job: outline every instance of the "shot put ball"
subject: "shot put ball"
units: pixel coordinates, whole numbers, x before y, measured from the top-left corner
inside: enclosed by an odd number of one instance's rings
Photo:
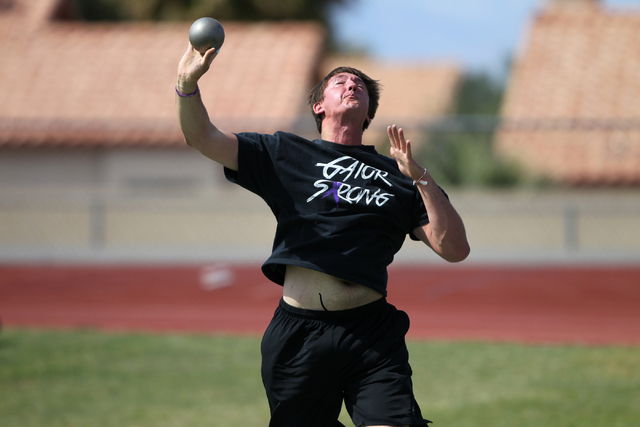
[[[208,49],[212,48],[219,49],[223,44],[225,37],[225,33],[221,24],[215,19],[208,17],[204,17],[195,21],[190,28],[189,33],[189,40],[193,47],[201,53],[204,54]]]

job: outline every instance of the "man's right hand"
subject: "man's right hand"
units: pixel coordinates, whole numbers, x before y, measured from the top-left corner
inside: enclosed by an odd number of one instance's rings
[[[210,49],[203,55],[199,52],[190,44],[188,48],[179,63],[178,72],[178,78],[176,87],[179,92],[185,94],[194,92],[197,88],[197,82],[208,70],[213,60],[221,50]]]

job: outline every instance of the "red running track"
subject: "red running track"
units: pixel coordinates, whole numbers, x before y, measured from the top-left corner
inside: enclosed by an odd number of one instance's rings
[[[409,339],[466,340],[509,342],[604,345],[640,345],[640,266],[576,267],[435,267],[403,267],[391,268],[388,300],[408,314],[412,320]],[[260,335],[268,323],[281,295],[281,288],[265,279],[256,265],[107,266],[0,266],[0,322],[7,327],[76,328],[96,328],[104,330],[189,332]]]

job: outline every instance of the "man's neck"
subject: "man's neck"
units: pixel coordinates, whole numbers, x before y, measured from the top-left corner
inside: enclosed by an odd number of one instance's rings
[[[363,133],[361,128],[352,126],[327,126],[323,123],[321,138],[324,140],[343,145],[357,146],[362,145],[362,135]]]

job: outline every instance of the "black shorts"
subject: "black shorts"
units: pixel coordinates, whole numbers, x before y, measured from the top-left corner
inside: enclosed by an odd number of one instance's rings
[[[401,425],[424,426],[429,422],[423,418],[413,393],[405,336],[409,328],[408,316],[391,305],[384,298],[365,306],[343,311],[312,311],[295,308],[281,301],[262,341],[262,375],[271,411],[270,427],[331,427],[340,425],[337,420],[344,400],[345,406],[355,425]]]

